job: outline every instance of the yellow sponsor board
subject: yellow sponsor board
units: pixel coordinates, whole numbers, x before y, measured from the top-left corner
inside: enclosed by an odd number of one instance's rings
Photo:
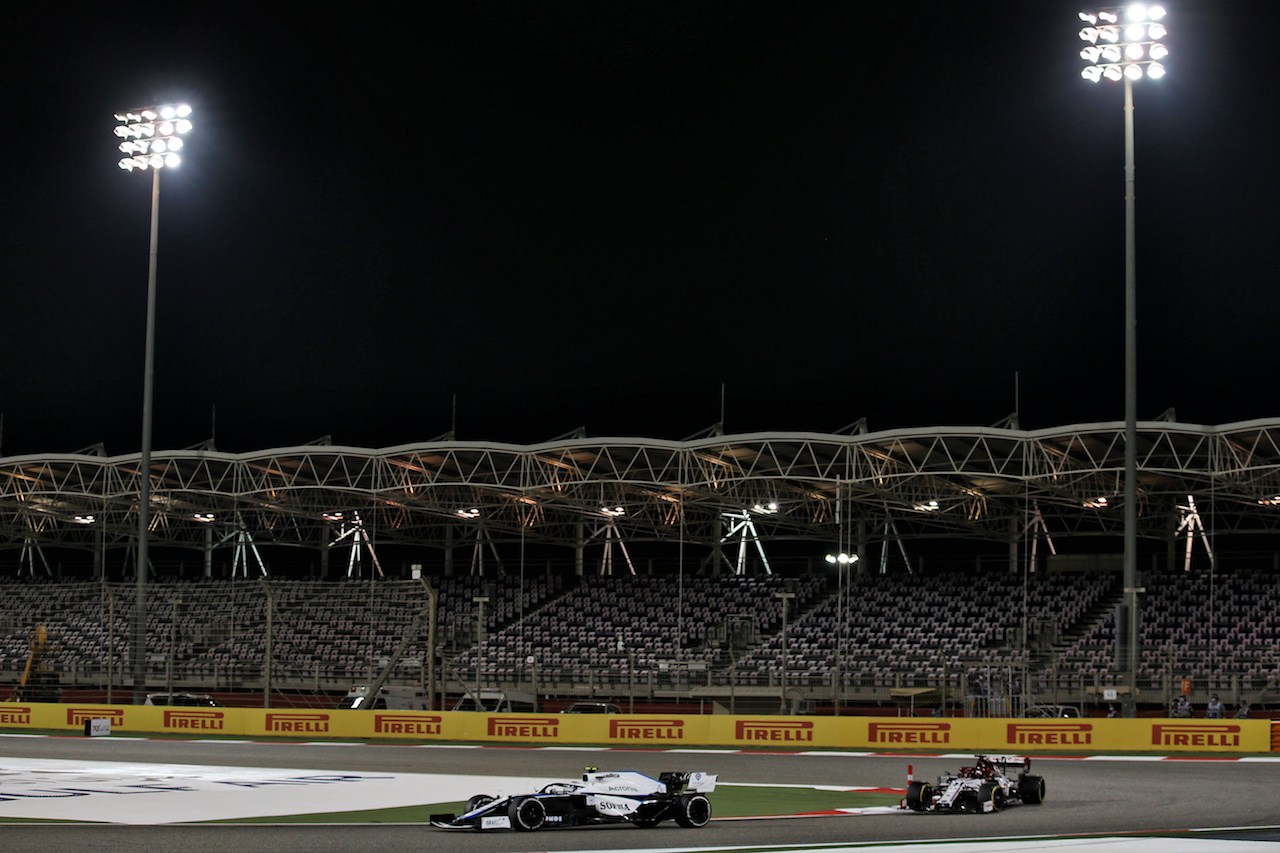
[[[1267,752],[1273,749],[1270,720],[1134,719],[993,719],[909,717],[829,717],[714,715],[564,715],[552,713],[499,714],[456,712],[171,707],[70,703],[64,704],[0,703],[0,729],[83,730],[87,720],[110,719],[113,733],[286,738],[303,740],[348,739],[437,741],[526,744],[603,744],[660,749],[712,746],[751,749],[801,750],[838,748],[884,752],[1089,753],[1128,752]]]
[[[1125,752],[1134,751],[1265,752],[1270,750],[1269,720],[1197,720],[1076,718],[1071,719],[875,718],[846,718],[856,722],[849,747],[877,750],[1011,752]]]
[[[850,718],[775,716],[736,716],[714,715],[709,718],[707,743],[745,748],[791,750],[817,748],[837,748],[849,745],[851,734]]]

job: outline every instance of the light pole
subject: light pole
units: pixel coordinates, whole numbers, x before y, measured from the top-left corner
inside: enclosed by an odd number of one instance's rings
[[[1079,53],[1088,64],[1081,73],[1085,79],[1096,83],[1103,79],[1123,82],[1125,130],[1125,417],[1124,532],[1124,584],[1126,625],[1117,625],[1117,640],[1124,636],[1127,654],[1124,665],[1130,693],[1124,703],[1125,716],[1136,716],[1136,703],[1139,651],[1139,596],[1142,591],[1137,584],[1137,530],[1136,393],[1137,385],[1135,187],[1134,148],[1133,82],[1146,77],[1159,80],[1166,73],[1159,61],[1169,54],[1162,40],[1168,32],[1162,22],[1166,11],[1160,5],[1135,4],[1079,13],[1079,18],[1087,25],[1078,35],[1089,44]]]
[[[787,619],[788,601],[796,597],[795,593],[789,592],[775,592],[774,596],[781,600],[782,610],[781,683],[781,704],[780,713],[787,713],[786,695],[787,687],[788,654],[787,631]]]
[[[825,559],[828,563],[837,565],[838,571],[838,599],[837,613],[839,632],[837,639],[835,662],[835,678],[834,687],[836,691],[834,701],[835,716],[839,716],[842,694],[842,656],[844,640],[846,634],[847,616],[845,612],[845,583],[844,579],[846,568],[851,566],[859,560],[858,556],[843,551],[838,554],[828,554]]]
[[[144,703],[146,690],[146,589],[149,558],[149,545],[155,304],[158,249],[159,179],[162,169],[176,167],[182,161],[178,152],[183,146],[182,136],[191,130],[190,107],[184,103],[149,107],[116,113],[117,124],[113,133],[122,140],[117,147],[125,156],[117,162],[120,168],[130,172],[137,170],[152,172],[152,192],[143,394],[142,438],[139,481],[136,586],[136,599],[130,652],[135,705]]]

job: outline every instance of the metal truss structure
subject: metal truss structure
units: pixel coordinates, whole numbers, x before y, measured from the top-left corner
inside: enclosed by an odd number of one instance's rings
[[[209,548],[209,542],[243,541],[317,549],[329,548],[341,534],[332,518],[362,518],[362,530],[379,544],[409,544],[448,552],[477,543],[542,543],[580,549],[605,526],[620,542],[723,544],[725,516],[748,517],[758,540],[854,541],[859,547],[924,538],[1017,541],[1032,523],[1056,537],[1121,535],[1124,424],[1107,422],[1032,431],[994,427],[910,429],[858,434],[764,433],[708,437],[684,441],[568,438],[535,445],[442,441],[380,449],[311,445],[237,454],[201,449],[152,454],[152,542],[159,547]],[[1198,499],[1216,534],[1280,532],[1280,420],[1260,420],[1216,426],[1157,421],[1139,423],[1138,444],[1140,536],[1169,540],[1175,536],[1188,495]],[[0,549],[58,548],[105,549],[129,548],[138,513],[140,455],[47,454],[0,458]]]

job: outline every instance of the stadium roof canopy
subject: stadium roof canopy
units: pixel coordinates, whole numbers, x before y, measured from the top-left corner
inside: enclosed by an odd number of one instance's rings
[[[356,516],[375,541],[450,549],[482,535],[495,543],[518,541],[580,547],[606,529],[624,542],[717,543],[735,520],[750,520],[759,539],[863,544],[915,538],[1018,540],[1037,513],[1053,536],[1118,535],[1123,525],[1124,424],[1112,421],[1034,431],[1000,428],[922,428],[855,434],[780,432],[715,436],[679,442],[636,438],[575,438],[531,445],[440,440],[380,449],[309,445],[238,454],[199,449],[152,454],[153,545],[204,548],[249,535],[255,543],[323,548]],[[1212,518],[1214,533],[1276,532],[1280,515],[1280,420],[1261,420],[1216,426],[1153,421],[1138,423],[1139,519],[1142,537],[1171,537],[1190,494]],[[46,546],[90,549],[127,547],[136,533],[140,454],[108,457],[81,453],[0,457],[0,548]]]

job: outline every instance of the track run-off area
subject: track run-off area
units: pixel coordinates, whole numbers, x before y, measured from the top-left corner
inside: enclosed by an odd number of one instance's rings
[[[1014,806],[984,815],[918,814],[884,807],[846,810],[796,808],[794,796],[780,813],[716,818],[703,830],[685,830],[668,823],[647,831],[628,825],[520,832],[449,833],[417,823],[390,822],[385,811],[372,819],[358,813],[460,801],[476,793],[520,793],[551,780],[576,777],[585,765],[657,775],[667,770],[699,770],[718,774],[722,785],[828,791],[904,789],[910,764],[916,778],[930,780],[971,760],[973,755],[895,755],[826,751],[653,750],[582,747],[516,747],[62,737],[2,735],[0,750],[0,850],[17,852],[58,849],[215,851],[236,850],[275,853],[353,850],[514,853],[522,851],[855,849],[934,850],[944,853],[1041,849],[1172,853],[1280,850],[1280,755],[1208,759],[1151,755],[1034,756],[1035,772],[1045,776],[1048,794],[1041,806]],[[209,823],[245,819],[271,823]]]

